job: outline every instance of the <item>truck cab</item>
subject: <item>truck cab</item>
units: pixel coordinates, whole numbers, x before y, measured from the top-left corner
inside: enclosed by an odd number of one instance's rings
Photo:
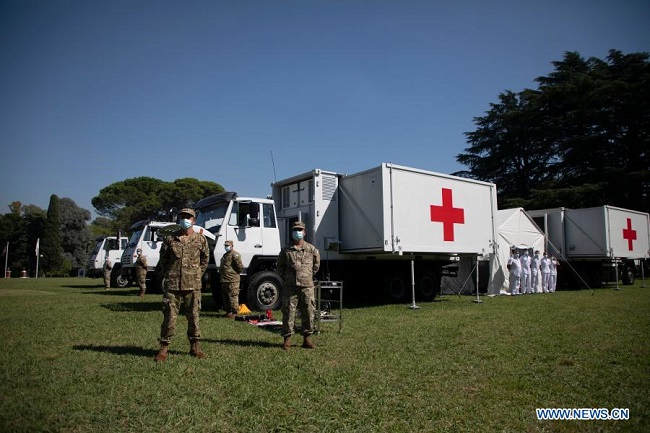
[[[165,234],[159,230],[176,224],[172,222],[161,222],[146,220],[142,220],[133,224],[129,229],[131,235],[128,243],[121,257],[121,276],[131,284],[136,280],[135,269],[135,262],[137,258],[137,249],[141,249],[143,255],[147,257],[147,285],[151,288],[158,288],[157,285],[159,278],[156,271],[159,260],[160,250]]]
[[[128,239],[127,237],[120,237],[119,239],[115,236],[101,236],[96,238],[96,244],[89,258],[87,266],[87,275],[92,278],[97,278],[102,276],[102,268],[107,256],[113,265],[114,265],[120,262],[121,256],[127,245]]]
[[[209,267],[209,280],[215,302],[221,306],[221,288],[219,283],[218,265],[224,252],[223,243],[227,240],[233,240],[235,250],[241,254],[244,269],[241,276],[240,301],[257,310],[277,309],[280,305],[282,285],[280,279],[274,272],[278,253],[281,247],[273,200],[247,197],[240,197],[234,192],[225,192],[202,199],[194,206],[197,212],[196,225],[202,227],[215,236],[214,262]]]

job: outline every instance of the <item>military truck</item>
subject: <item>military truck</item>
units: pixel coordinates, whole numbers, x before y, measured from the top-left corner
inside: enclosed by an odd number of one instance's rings
[[[87,269],[86,276],[93,278],[98,278],[103,276],[103,266],[107,256],[113,265],[119,264],[121,259],[122,254],[126,247],[128,241],[128,237],[122,237],[112,236],[100,236],[95,239],[96,243],[94,248],[90,255],[87,265]],[[114,287],[124,287],[128,285],[128,281],[118,278],[118,273],[112,274],[112,280],[111,285]]]
[[[240,197],[236,192],[228,192],[205,198],[196,204],[197,223],[214,234],[219,245],[228,239],[233,240],[243,262],[241,298],[252,310],[278,309],[281,299],[282,281],[275,271],[277,256],[282,246],[290,243],[290,228],[296,220],[306,223],[306,239],[321,251],[322,263],[317,279],[343,281],[347,296],[362,292],[390,302],[403,302],[409,299],[413,290],[420,300],[433,300],[440,289],[441,266],[457,261],[460,256],[480,257],[487,260],[495,243],[496,186],[492,184],[393,164],[385,164],[351,175],[317,169],[273,183],[271,199]],[[213,282],[213,297],[217,303],[221,303],[220,286]],[[218,270],[212,268],[209,280],[218,282]],[[215,248],[215,263],[219,263],[223,250]]]
[[[547,236],[546,247],[548,254],[556,256],[560,262],[558,270],[558,286],[567,288],[601,287],[603,282],[621,280],[624,285],[633,284],[640,260],[647,260],[650,256],[649,224],[650,219],[648,213],[606,205],[590,208],[573,209],[561,207],[557,208],[526,211]]]

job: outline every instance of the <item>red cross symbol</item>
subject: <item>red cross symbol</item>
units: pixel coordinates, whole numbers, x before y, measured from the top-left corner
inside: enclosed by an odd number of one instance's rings
[[[443,237],[444,241],[454,241],[454,224],[464,224],[464,209],[460,208],[454,208],[452,201],[452,189],[442,188],[442,206],[432,205],[430,207],[430,216],[432,222],[443,222]]]
[[[637,240],[636,230],[632,230],[632,225],[631,218],[627,218],[627,228],[623,228],[623,238],[627,240],[628,241],[628,245],[629,251],[633,251],[633,240]]]

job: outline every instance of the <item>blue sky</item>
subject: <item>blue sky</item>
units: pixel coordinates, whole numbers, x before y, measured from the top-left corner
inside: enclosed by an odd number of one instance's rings
[[[505,90],[518,91],[535,86],[534,79],[553,71],[551,62],[561,60],[565,51],[577,51],[584,57],[605,58],[610,48],[628,52],[650,52],[650,1],[555,0],[539,1],[432,0],[426,1],[339,0],[121,1],[0,0],[0,151],[0,213],[6,213],[13,200],[47,209],[51,193],[70,198],[95,214],[90,201],[104,186],[133,177],[148,176],[168,181],[186,177],[214,181],[242,195],[267,196],[272,182],[317,168],[350,174],[388,162],[444,173],[464,169],[454,159],[466,146],[464,132],[475,130],[473,117],[482,116]]]

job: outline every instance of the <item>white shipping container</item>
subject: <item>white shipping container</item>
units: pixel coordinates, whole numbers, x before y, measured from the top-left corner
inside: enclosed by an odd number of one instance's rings
[[[609,206],[578,209],[567,209],[565,213],[565,229],[567,257],[588,257],[592,256],[635,259],[647,258],[649,249],[648,224],[648,214],[640,212]]]
[[[496,188],[494,184],[401,166],[384,163],[378,167],[339,179],[341,253],[368,252],[467,254],[489,254],[496,238],[495,218],[496,210]]]

